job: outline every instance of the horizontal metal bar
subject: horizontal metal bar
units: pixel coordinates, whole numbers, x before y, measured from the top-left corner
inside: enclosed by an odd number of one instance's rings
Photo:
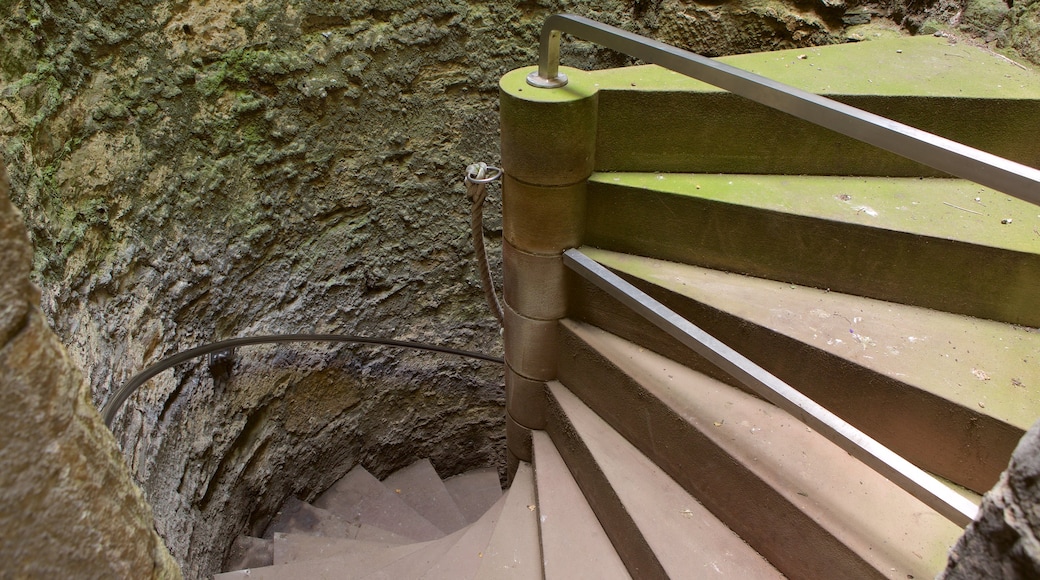
[[[547,19],[542,28],[538,72],[549,87],[558,70],[560,31],[680,73],[781,111],[952,175],[975,182],[1040,206],[1040,170],[1003,158],[815,94],[810,93],[712,59],[576,15],[556,14]]]
[[[974,520],[979,507],[930,475],[763,369],[753,362],[665,306],[578,250],[572,249],[565,252],[564,261],[567,266],[608,294],[648,320],[764,398],[792,415],[959,526],[965,527]]]

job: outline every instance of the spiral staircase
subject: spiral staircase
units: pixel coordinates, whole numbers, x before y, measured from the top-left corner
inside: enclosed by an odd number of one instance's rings
[[[379,483],[359,467],[309,505],[291,498],[263,538],[240,538],[221,578],[769,578],[931,578],[939,572],[983,493],[996,482],[1019,438],[1040,414],[1040,311],[1034,307],[1040,276],[1040,162],[1040,74],[985,50],[937,37],[917,37],[723,58],[725,63],[998,155],[1033,182],[1019,198],[884,151],[657,66],[586,72],[569,69],[567,86],[539,89],[525,81],[533,69],[516,70],[502,78],[506,375],[510,488],[501,496],[496,472],[480,472],[443,480],[422,460]],[[970,506],[950,513],[856,449],[861,442],[833,437],[806,408],[780,405],[672,331],[631,309],[632,296],[670,311],[750,361],[757,374],[790,386],[861,435],[917,468]],[[622,281],[607,286],[573,265],[588,258]]]

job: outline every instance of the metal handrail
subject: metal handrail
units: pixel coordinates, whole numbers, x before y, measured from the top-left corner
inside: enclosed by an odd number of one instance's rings
[[[952,175],[972,181],[1040,206],[1040,170],[1003,158],[815,94],[810,93],[712,59],[576,15],[557,14],[548,17],[541,31],[538,71],[528,76],[528,83],[538,88],[554,88],[567,84],[566,76],[559,73],[560,38],[562,32],[688,76],[781,111]]]
[[[291,334],[287,335],[267,335],[235,338],[208,344],[168,356],[135,375],[115,392],[102,409],[102,417],[107,427],[111,428],[116,415],[124,403],[135,391],[161,372],[190,360],[207,354],[225,351],[241,346],[264,344],[296,342],[332,342],[382,345],[436,352],[502,364],[504,359],[485,354],[418,342],[348,335],[326,334]]]
[[[578,250],[572,248],[564,253],[564,262],[568,267],[749,388],[760,396],[789,413],[963,529],[975,519],[979,508],[969,500],[825,408],[651,297]]]

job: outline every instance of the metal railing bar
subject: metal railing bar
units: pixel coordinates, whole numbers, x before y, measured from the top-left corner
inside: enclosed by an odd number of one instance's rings
[[[102,408],[102,417],[107,427],[111,428],[116,415],[123,404],[136,390],[161,372],[190,360],[208,354],[228,350],[240,346],[264,344],[296,342],[335,342],[392,346],[447,354],[502,364],[504,359],[480,353],[451,348],[426,343],[349,335],[327,334],[289,334],[287,335],[266,335],[235,338],[204,345],[166,357],[134,376],[117,390]]]
[[[955,176],[970,180],[1040,206],[1040,170],[1003,158],[815,94],[807,92],[709,58],[576,15],[557,14],[548,17],[541,32],[538,72],[531,75],[528,80],[533,86],[550,87],[559,75],[560,32],[566,33],[704,82],[770,107]]]
[[[738,380],[759,395],[792,415],[962,528],[973,521],[978,511],[977,506],[910,462],[876,441],[742,355],[665,306],[578,250],[570,249],[564,253],[564,264],[584,278]]]

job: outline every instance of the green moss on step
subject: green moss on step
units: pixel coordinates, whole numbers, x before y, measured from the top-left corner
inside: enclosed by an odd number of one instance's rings
[[[1035,206],[956,180],[880,179],[776,176],[640,175],[597,174],[590,180],[585,243],[608,249],[764,277],[1029,326],[1040,326],[1040,316],[1035,306],[1036,281],[1040,279],[1040,213]]]
[[[975,244],[1040,255],[1040,208],[1028,203],[964,180],[810,176],[647,173],[597,173],[591,178],[593,182],[653,191],[811,217]]]
[[[1040,99],[1040,73],[1017,66],[1006,58],[987,50],[966,44],[951,44],[947,38],[923,36],[890,38],[856,43],[722,57],[719,61],[807,91],[827,95],[857,95]],[[665,91],[686,90],[711,92],[719,89],[656,66],[645,66],[596,71],[591,74],[601,90],[624,90]]]

